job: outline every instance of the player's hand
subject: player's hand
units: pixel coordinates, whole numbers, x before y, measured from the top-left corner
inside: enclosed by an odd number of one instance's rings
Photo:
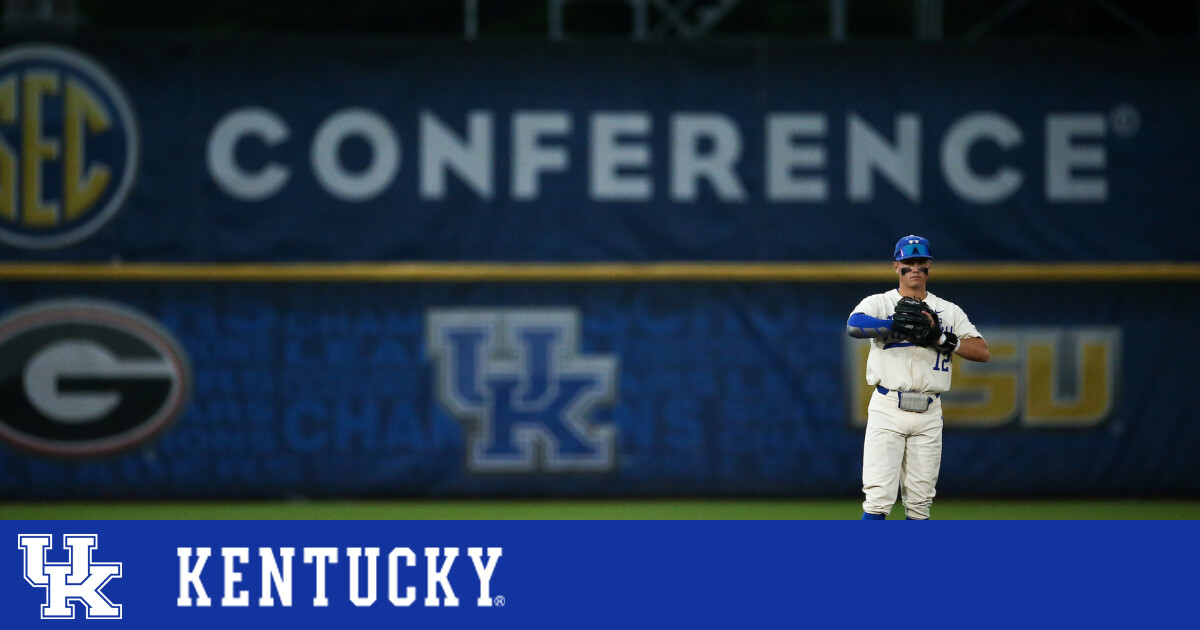
[[[957,349],[959,342],[958,336],[951,332],[943,332],[942,335],[944,338],[938,346],[938,349],[942,352],[953,352]]]

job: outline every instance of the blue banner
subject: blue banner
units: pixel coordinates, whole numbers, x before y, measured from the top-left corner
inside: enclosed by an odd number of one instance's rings
[[[0,490],[2,498],[458,496],[854,496],[859,492],[867,387],[864,377],[865,342],[847,337],[844,319],[864,295],[889,288],[858,284],[241,284],[9,284],[0,287]],[[938,293],[963,307],[992,347],[992,360],[984,365],[954,360],[953,389],[945,398],[945,446],[939,490],[943,495],[1193,496],[1200,490],[1196,453],[1200,442],[1190,410],[1191,348],[1177,342],[1170,314],[1200,311],[1193,285],[1163,283],[1097,291],[1093,284],[1011,288],[947,283]]]
[[[242,39],[79,39],[67,46],[18,41],[0,49],[0,81],[13,81],[0,97],[10,114],[0,124],[7,189],[0,193],[0,258],[11,260],[158,261],[321,261],[874,260],[902,232],[924,234],[947,260],[1197,260],[1200,244],[1184,230],[1164,229],[1192,216],[1200,188],[1193,166],[1200,128],[1190,105],[1200,100],[1200,63],[1195,46],[892,47],[714,43],[701,46],[601,44],[555,45],[417,43],[343,38],[248,40]]]
[[[459,628],[567,625],[576,628],[605,628],[658,622],[709,627],[755,624],[831,626],[901,618],[925,627],[952,628],[987,611],[987,626],[1176,625],[1190,618],[1188,567],[1196,562],[1195,524],[1158,522],[929,523],[924,525],[793,522],[447,522],[0,521],[0,534],[7,542],[0,561],[7,625],[34,628],[51,619],[120,619],[123,628],[245,628],[271,625],[313,629],[347,624]],[[924,549],[919,568],[880,566],[881,550]],[[916,569],[929,583],[920,593],[893,584]],[[1097,592],[1108,594],[1103,606],[1094,605]]]
[[[836,47],[766,43],[544,45],[422,43],[339,38],[269,39],[114,37],[54,42],[10,41],[0,50],[0,276],[34,268],[57,281],[0,284],[0,498],[485,496],[850,496],[858,493],[865,400],[864,345],[845,336],[844,319],[863,296],[890,288],[856,284],[476,282],[438,284],[233,282],[231,263],[719,261],[794,263],[884,260],[899,234],[916,232],[930,239],[938,261],[979,262],[980,281],[944,287],[990,341],[993,359],[985,365],[955,362],[954,389],[944,399],[947,426],[940,491],[949,495],[1194,495],[1200,492],[1199,438],[1189,414],[1193,353],[1176,339],[1180,315],[1200,310],[1194,284],[988,284],[989,262],[1195,262],[1200,242],[1183,229],[1200,193],[1193,167],[1200,126],[1190,109],[1200,96],[1196,46]],[[214,263],[205,282],[76,282],[82,273],[131,263]],[[181,264],[127,269],[192,270]]]

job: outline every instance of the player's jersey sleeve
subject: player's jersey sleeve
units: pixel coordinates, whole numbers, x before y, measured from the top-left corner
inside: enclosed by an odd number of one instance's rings
[[[888,308],[883,294],[876,294],[864,298],[850,313],[863,313],[869,316],[879,319],[887,319],[892,313]]]
[[[959,339],[964,339],[973,338],[982,336],[971,322],[965,312],[955,304],[953,307],[953,331]]]

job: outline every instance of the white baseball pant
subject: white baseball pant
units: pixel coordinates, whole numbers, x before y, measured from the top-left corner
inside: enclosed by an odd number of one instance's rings
[[[864,512],[888,514],[895,504],[899,490],[907,518],[928,519],[940,468],[943,422],[940,398],[935,398],[925,412],[909,412],[898,408],[898,394],[892,391],[885,395],[876,391],[871,398],[868,409],[868,420],[864,442],[863,472]]]

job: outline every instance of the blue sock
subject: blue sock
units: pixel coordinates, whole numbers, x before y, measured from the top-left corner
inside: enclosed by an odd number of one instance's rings
[[[882,514],[878,514],[866,512],[864,512],[860,520],[886,520],[886,515]]]

